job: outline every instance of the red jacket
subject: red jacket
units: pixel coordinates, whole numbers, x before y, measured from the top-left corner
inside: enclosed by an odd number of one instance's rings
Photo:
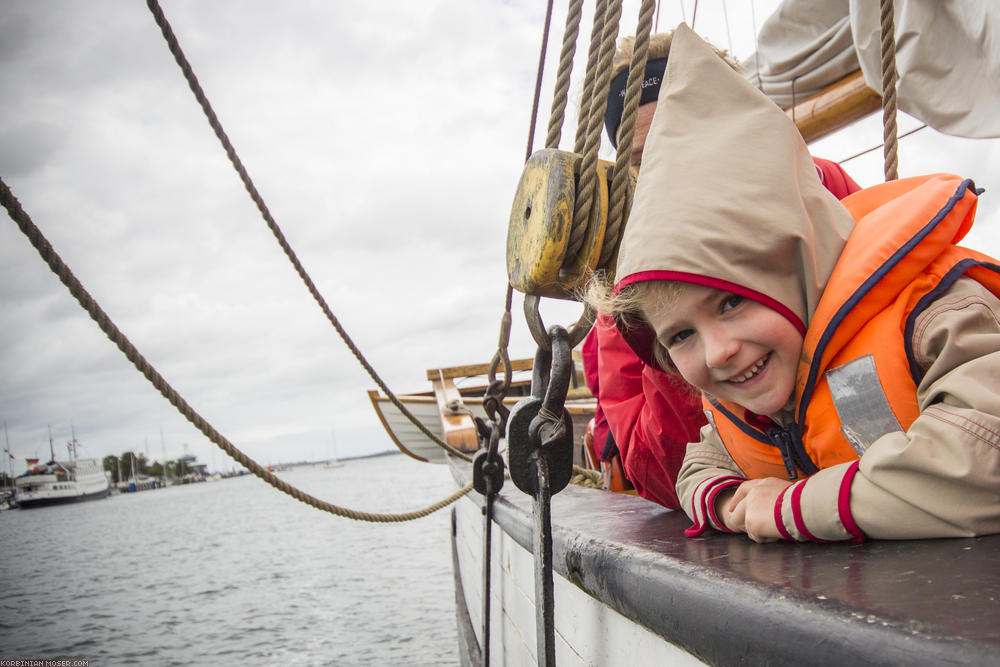
[[[625,473],[641,496],[672,509],[680,508],[674,485],[689,442],[698,442],[700,429],[706,422],[699,393],[681,378],[644,363],[629,346],[612,322],[600,316],[584,343],[583,358],[588,385],[598,400],[598,412],[595,427],[595,448],[600,456],[608,431],[599,430],[604,419],[618,447]],[[837,163],[813,157],[821,181],[839,200],[861,189]]]

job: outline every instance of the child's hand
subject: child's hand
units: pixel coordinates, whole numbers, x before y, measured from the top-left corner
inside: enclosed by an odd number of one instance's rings
[[[738,486],[730,501],[724,506],[723,515],[728,527],[734,531],[739,524],[741,531],[746,533],[750,538],[759,543],[777,541],[781,537],[774,519],[774,507],[778,497],[784,489],[791,485],[790,481],[772,477],[768,478],[748,480]]]
[[[733,512],[732,503],[732,499],[738,487],[734,486],[726,489],[719,493],[715,501],[716,514],[728,530],[739,533],[745,533],[746,531],[744,520],[743,506],[739,506],[737,514]]]

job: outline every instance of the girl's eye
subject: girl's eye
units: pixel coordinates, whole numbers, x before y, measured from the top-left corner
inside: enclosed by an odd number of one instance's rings
[[[725,297],[722,303],[722,311],[725,312],[734,308],[744,301],[745,297],[738,295],[734,294],[730,294]]]
[[[669,348],[674,345],[678,344],[682,342],[686,339],[693,334],[693,330],[687,329],[678,332],[674,334],[668,339],[666,347]]]

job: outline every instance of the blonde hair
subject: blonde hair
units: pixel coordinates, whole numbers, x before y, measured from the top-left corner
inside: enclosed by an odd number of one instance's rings
[[[632,35],[623,37],[618,41],[617,48],[612,61],[612,78],[629,67],[633,54],[636,37]],[[651,34],[647,55],[647,60],[668,57],[672,40],[672,32]],[[727,50],[720,49],[710,44],[713,50],[728,64],[737,72],[743,74],[743,69],[739,62],[729,54]]]
[[[637,282],[623,288],[616,293],[613,289],[613,282],[601,271],[593,276],[580,296],[582,301],[593,308],[597,312],[627,326],[649,326],[649,317],[674,304],[685,288],[686,283],[668,280],[650,280]],[[654,338],[652,353],[652,357],[663,370],[676,374],[677,371],[664,345]]]

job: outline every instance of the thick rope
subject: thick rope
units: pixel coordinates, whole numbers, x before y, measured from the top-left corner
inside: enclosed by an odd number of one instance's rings
[[[347,518],[372,522],[401,522],[423,517],[450,504],[465,494],[472,488],[471,484],[439,502],[422,510],[400,514],[376,514],[351,510],[321,500],[294,487],[267,470],[237,448],[196,412],[150,364],[93,298],[71,271],[21,206],[4,181],[0,178],[0,202],[46,263],[100,328],[125,356],[178,411],[203,434],[232,458],[273,487],[314,508]]]
[[[546,148],[558,148],[567,103],[576,45],[582,13],[583,0],[571,0],[568,10],[560,58],[549,121],[547,138],[545,144]]]
[[[880,6],[882,89],[883,117],[884,165],[885,180],[889,181],[898,179],[897,132],[896,116],[897,112],[897,99],[896,90],[897,74],[895,60],[894,19],[894,4],[892,0],[881,0]]]
[[[623,111],[621,140],[618,145],[609,196],[609,209],[602,248],[598,265],[605,266],[616,250],[623,226],[627,195],[626,185],[630,174],[630,162],[637,112],[641,95],[641,86],[646,65],[655,4],[655,0],[642,0],[636,33],[636,40],[627,83],[625,105]]]
[[[567,256],[572,257],[576,255],[584,239],[595,198],[595,192],[597,185],[598,151],[600,147],[604,116],[607,104],[606,91],[608,90],[611,76],[611,67],[622,8],[622,0],[611,0],[609,4],[603,32],[599,67],[594,89],[593,101],[590,108],[588,129],[581,164],[570,239],[567,250]]]
[[[569,483],[587,488],[603,489],[603,475],[598,471],[581,467],[577,465],[573,465],[573,473]]]
[[[444,450],[466,462],[472,458],[443,441],[415,417],[387,386],[350,337],[330,308],[286,239],[282,231],[275,221],[237,154],[208,100],[181,48],[177,39],[156,0],[147,0],[147,4],[198,102],[250,196],[256,205],[268,227],[312,296],[353,355],[394,406],[427,437]]]
[[[580,108],[577,121],[577,128],[574,145],[574,153],[579,155],[583,153],[589,123],[590,111],[593,101],[593,90],[601,43],[600,37],[603,32],[606,16],[606,8],[607,0],[596,0],[590,41]]]

